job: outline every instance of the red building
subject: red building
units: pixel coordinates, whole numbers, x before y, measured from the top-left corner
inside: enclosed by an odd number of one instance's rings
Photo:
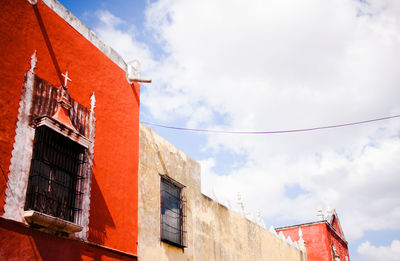
[[[286,237],[290,237],[292,240],[297,241],[302,237],[305,242],[307,253],[307,261],[349,261],[348,243],[345,239],[342,228],[341,228],[338,216],[335,210],[329,210],[326,216],[322,216],[322,211],[319,213],[323,220],[314,222],[284,227],[276,228],[276,233],[282,233]]]
[[[137,260],[138,184],[138,148],[140,90],[138,82],[128,83],[130,68],[118,54],[105,44],[91,31],[55,0],[2,0],[0,4],[0,91],[0,168],[0,260],[111,260],[116,259]]]

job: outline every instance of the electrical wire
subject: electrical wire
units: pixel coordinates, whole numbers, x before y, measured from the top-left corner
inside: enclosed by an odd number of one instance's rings
[[[143,124],[153,126],[169,129],[184,131],[201,132],[211,133],[230,134],[242,134],[246,135],[261,134],[277,134],[290,133],[303,132],[320,130],[327,129],[343,127],[368,123],[386,120],[400,117],[400,113],[399,115],[385,117],[373,119],[361,121],[346,123],[342,124],[332,125],[316,127],[300,129],[285,130],[267,131],[228,131],[218,130],[206,129],[188,128],[172,126],[165,125],[153,123],[142,121]]]

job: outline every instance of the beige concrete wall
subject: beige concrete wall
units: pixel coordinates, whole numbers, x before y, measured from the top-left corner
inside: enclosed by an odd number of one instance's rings
[[[275,261],[306,261],[305,254],[289,244],[263,228],[222,205],[214,201],[201,193],[200,164],[191,159],[167,141],[143,125],[140,125],[139,181],[139,199],[138,254],[139,260],[144,261],[164,260],[177,261],[183,260],[210,261],[268,260]],[[165,174],[180,183],[186,186],[183,192],[187,201],[187,214],[185,230],[187,231],[187,247],[182,249],[160,241],[160,174]]]

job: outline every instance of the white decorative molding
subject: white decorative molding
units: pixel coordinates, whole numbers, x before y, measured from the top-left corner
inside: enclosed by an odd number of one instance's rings
[[[242,198],[240,192],[238,192],[237,197],[237,204],[239,208],[239,213],[244,217],[246,217],[244,204],[242,200]]]
[[[116,51],[106,44],[91,30],[76,17],[63,6],[56,0],[42,0],[43,2],[73,28],[95,46],[112,61],[125,71],[127,71],[127,65],[124,60]]]
[[[317,211],[317,216],[319,220],[324,220],[324,216],[322,207],[320,206],[318,206]]]
[[[258,225],[265,229],[266,229],[266,226],[264,221],[261,216],[260,210],[258,210],[256,214],[256,220],[255,220]]]
[[[95,94],[94,91],[91,97],[91,104],[89,124],[89,137],[88,137],[91,142],[89,145],[87,152],[87,157],[86,155],[88,161],[87,166],[87,174],[83,190],[82,205],[82,213],[80,219],[80,225],[84,228],[78,233],[76,233],[76,236],[84,240],[88,240],[89,222],[90,209],[91,187],[92,174],[93,160],[94,151],[95,133],[95,126],[96,122],[94,108],[96,107],[95,105],[96,101]]]
[[[36,68],[37,58],[37,51],[35,50],[31,57],[31,58],[30,62],[31,66],[29,71],[32,73],[34,73],[34,69]]]
[[[135,59],[127,63],[127,72],[128,78],[140,78],[141,66],[140,62],[139,61]]]
[[[140,74],[141,72],[141,65],[139,61],[135,59],[127,63],[127,68],[126,73],[127,77],[127,81],[131,84],[134,82],[138,82],[151,83],[152,81],[152,79],[148,78],[141,78]]]
[[[329,222],[333,221],[332,220],[333,215],[335,210],[330,206],[328,206],[326,210],[325,216],[325,220]]]
[[[82,230],[82,226],[65,220],[32,210],[29,210],[24,212],[24,217],[27,222],[27,223],[45,228],[47,230],[45,231],[58,232],[62,232],[70,234],[73,233],[78,232]]]
[[[63,124],[59,122],[53,118],[49,116],[45,115],[35,119],[34,127],[45,126],[46,126],[58,133],[79,144],[87,149],[88,148],[90,143],[91,143],[89,139],[75,131],[75,130],[70,129]]]
[[[284,235],[282,231],[280,231],[278,235],[278,237],[284,241],[286,240]]]
[[[7,186],[3,217],[21,222],[24,222],[24,208],[26,192],[29,177],[29,173],[32,155],[33,140],[35,131],[29,124],[29,116],[32,103],[33,88],[35,76],[31,71],[28,71],[25,76],[25,82],[22,91],[17,120],[16,134],[13,147],[11,161],[9,169],[8,181]]]
[[[303,238],[303,233],[301,229],[301,228],[300,226],[298,231],[299,239],[297,242],[299,249],[305,253],[306,251],[306,243]]]
[[[95,94],[94,91],[90,99],[91,101],[90,106],[91,104],[90,112],[94,114],[94,108],[96,107],[95,103],[96,105],[96,101]]]
[[[10,164],[3,217],[20,222],[28,222],[38,225],[44,225],[51,230],[51,227],[55,226],[55,231],[62,231],[68,233],[74,233],[74,236],[87,241],[89,226],[90,196],[94,148],[95,128],[96,119],[94,114],[95,102],[94,92],[91,98],[91,108],[89,116],[88,137],[85,136],[69,128],[53,118],[48,116],[37,117],[34,122],[31,122],[32,114],[35,81],[36,81],[34,71],[37,61],[36,52],[31,56],[31,66],[30,70],[26,72],[24,82],[21,93],[21,97],[18,112],[16,131]],[[25,201],[33,149],[33,144],[35,133],[35,128],[44,125],[78,143],[86,148],[85,157],[87,161],[83,166],[86,177],[80,187],[83,194],[80,207],[82,211],[80,215],[76,215],[73,223],[58,222],[57,218],[47,218],[48,215],[36,212],[34,213],[24,211]],[[75,111],[77,111],[78,104],[75,102]],[[66,228],[59,228],[65,226]]]
[[[289,245],[293,245],[293,242],[290,236],[288,236],[286,240],[286,241]]]
[[[271,225],[269,229],[270,232],[276,236],[277,236],[277,233],[274,227]]]
[[[37,4],[37,0],[28,0],[28,2],[32,5],[36,5]]]

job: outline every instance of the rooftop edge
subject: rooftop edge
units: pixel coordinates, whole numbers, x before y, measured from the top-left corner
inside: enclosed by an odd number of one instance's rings
[[[127,64],[117,51],[116,51],[111,47],[101,40],[99,36],[98,36],[89,28],[75,16],[56,0],[41,0],[45,4],[70,25],[78,32],[116,64],[122,69],[126,72],[128,68]]]

